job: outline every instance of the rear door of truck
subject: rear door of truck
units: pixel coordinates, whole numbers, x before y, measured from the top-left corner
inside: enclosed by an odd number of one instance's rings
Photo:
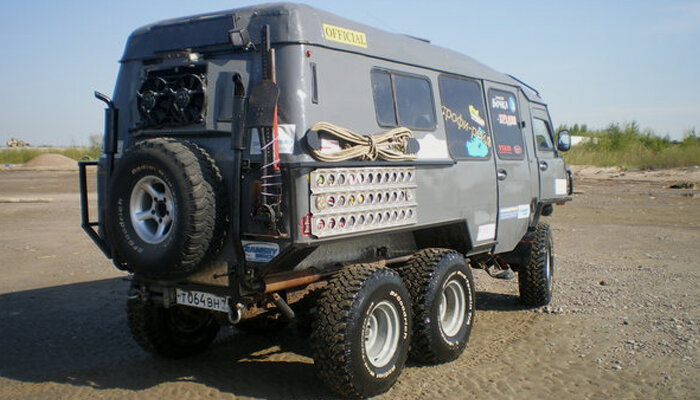
[[[535,143],[535,152],[538,163],[540,187],[540,201],[546,203],[551,203],[564,198],[567,196],[567,174],[565,165],[563,160],[559,155],[555,147],[555,143],[552,126],[547,110],[542,106],[534,104],[531,108],[533,134]]]
[[[497,244],[494,252],[499,253],[512,250],[519,242],[525,234],[529,223],[531,211],[531,199],[530,170],[526,145],[521,128],[520,106],[516,89],[509,86],[489,82],[485,84],[486,96],[494,140],[498,186],[498,203]]]

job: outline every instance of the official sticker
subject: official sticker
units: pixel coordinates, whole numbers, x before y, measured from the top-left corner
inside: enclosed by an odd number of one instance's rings
[[[327,24],[323,24],[323,28],[324,36],[326,40],[332,41],[358,47],[367,48],[367,42],[366,35],[361,32],[347,29]]]
[[[478,230],[477,237],[476,241],[481,241],[493,239],[495,238],[495,234],[496,224],[494,223],[489,224],[479,225]]]
[[[268,262],[270,261],[279,254],[279,246],[275,243],[262,242],[246,241],[242,241],[243,248],[245,255],[246,261],[257,262]]]

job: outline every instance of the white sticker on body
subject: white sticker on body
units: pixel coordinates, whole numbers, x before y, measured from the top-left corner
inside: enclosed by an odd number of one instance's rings
[[[280,124],[278,127],[278,144],[279,154],[293,154],[294,149],[296,125],[294,124]],[[257,128],[252,128],[251,133],[250,154],[253,155],[261,154],[261,147],[259,137],[259,133]]]
[[[518,213],[517,218],[520,219],[524,219],[529,217],[530,215],[530,209],[529,205],[525,204],[526,205],[519,205],[518,208]]]
[[[495,233],[496,225],[494,222],[489,224],[479,225],[478,230],[477,237],[476,241],[481,241],[493,239],[495,238]]]
[[[524,219],[530,217],[530,206],[527,204],[523,204],[521,205],[502,208],[499,211],[499,220],[518,219]]]
[[[279,124],[278,127],[278,144],[279,154],[293,154],[294,150],[295,138],[296,124]]]
[[[555,179],[555,194],[558,195],[566,195],[567,193],[567,184],[566,179]]]

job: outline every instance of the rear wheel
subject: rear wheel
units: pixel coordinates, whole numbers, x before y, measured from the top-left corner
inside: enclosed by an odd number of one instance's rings
[[[554,262],[553,249],[553,241],[549,224],[545,223],[538,223],[533,236],[533,241],[529,258],[527,263],[519,268],[518,275],[520,299],[525,304],[531,306],[543,306],[549,304],[552,295],[553,285]]]
[[[133,337],[142,348],[151,353],[170,358],[181,358],[197,354],[205,350],[214,340],[220,328],[213,314],[206,310],[183,306],[172,306],[168,308],[149,302],[145,302],[139,298],[128,298],[127,303],[127,311],[128,323]]]
[[[395,383],[403,368],[407,357],[410,335],[411,313],[409,295],[398,274],[389,269],[370,265],[357,265],[341,270],[328,284],[318,300],[318,309],[313,326],[312,343],[317,374],[332,390],[341,395],[351,397],[369,397],[385,392]]]
[[[413,359],[423,362],[435,363],[451,361],[459,357],[467,345],[473,325],[475,310],[475,292],[471,271],[464,257],[455,251],[443,249],[424,249],[415,254],[406,266],[398,269],[410,292],[413,304],[414,322],[414,331],[410,354]]]

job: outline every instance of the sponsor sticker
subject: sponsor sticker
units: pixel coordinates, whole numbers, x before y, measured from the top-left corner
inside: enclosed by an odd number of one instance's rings
[[[472,105],[468,105],[469,110],[471,119],[482,127],[485,126],[485,122],[483,118],[480,115],[479,110]]]
[[[243,248],[245,255],[246,261],[257,262],[268,262],[270,261],[279,254],[279,246],[275,243],[248,241],[242,241]]]
[[[279,154],[293,154],[294,149],[296,125],[294,124],[278,124],[278,146]],[[252,128],[251,133],[250,154],[253,155],[261,154],[261,147],[259,139],[259,132],[257,128]]]
[[[530,206],[527,204],[520,205],[502,208],[499,211],[499,220],[520,219],[524,219],[530,217]]]
[[[295,141],[296,124],[278,124],[278,148],[280,154],[293,154]]]
[[[530,215],[530,209],[529,205],[525,204],[526,205],[519,205],[518,208],[518,213],[517,218],[520,219],[524,219],[529,217]]]
[[[347,29],[324,23],[323,26],[323,31],[325,39],[331,41],[353,46],[364,48],[367,48],[367,41],[365,33],[348,29]]]
[[[479,225],[478,230],[477,237],[476,241],[490,240],[495,238],[495,233],[496,225],[494,222],[489,224]]]

